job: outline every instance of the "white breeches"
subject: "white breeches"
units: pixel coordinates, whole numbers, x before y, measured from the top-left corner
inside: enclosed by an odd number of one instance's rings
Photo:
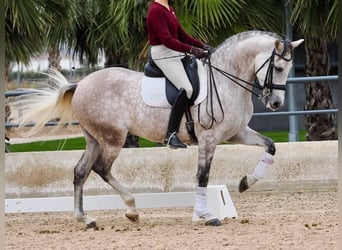
[[[163,45],[151,46],[151,54],[152,58],[158,67],[162,70],[165,75],[178,89],[183,88],[186,92],[188,98],[191,98],[193,90],[181,60],[184,56],[184,53],[175,51],[168,48]]]

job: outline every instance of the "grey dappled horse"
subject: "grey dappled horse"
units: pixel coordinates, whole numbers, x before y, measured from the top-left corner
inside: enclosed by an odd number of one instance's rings
[[[284,102],[286,80],[292,64],[293,49],[304,41],[290,42],[272,33],[257,31],[249,31],[232,36],[221,44],[211,56],[211,65],[221,69],[222,74],[217,70],[213,69],[218,97],[212,95],[210,101],[205,100],[199,105],[191,107],[191,113],[195,122],[195,131],[198,141],[198,159],[197,182],[194,209],[198,216],[204,220],[206,225],[220,225],[220,221],[207,211],[207,188],[211,164],[217,144],[224,142],[228,142],[265,147],[265,151],[254,172],[242,178],[239,189],[242,193],[263,177],[266,169],[272,163],[275,152],[275,146],[272,140],[261,135],[248,127],[253,111],[253,107],[251,95],[253,88],[250,83],[257,79],[262,90],[261,98],[266,107],[272,110],[280,108]],[[78,83],[69,83],[58,71],[51,75],[59,85],[59,89],[41,92],[39,96],[31,95],[27,97],[27,106],[34,98],[38,103],[38,108],[32,109],[34,117],[41,116],[43,110],[46,116],[36,123],[37,129],[51,119],[58,117],[61,122],[77,119],[83,131],[87,145],[84,153],[74,169],[74,216],[89,227],[96,225],[96,220],[85,215],[83,208],[83,186],[92,169],[115,189],[128,207],[126,214],[127,218],[133,221],[138,220],[138,213],[136,209],[135,200],[131,193],[114,178],[111,173],[111,168],[125,142],[126,136],[128,132],[155,142],[163,142],[167,127],[170,108],[157,108],[146,105],[141,96],[141,84],[144,73],[121,68],[107,68],[92,73]],[[182,141],[188,144],[194,144],[185,127],[184,117],[178,135]],[[223,72],[227,72],[234,77],[226,78]],[[47,92],[47,99],[43,93]],[[207,112],[211,108],[213,113]],[[213,123],[213,116],[217,119]],[[25,118],[27,122],[31,118]]]

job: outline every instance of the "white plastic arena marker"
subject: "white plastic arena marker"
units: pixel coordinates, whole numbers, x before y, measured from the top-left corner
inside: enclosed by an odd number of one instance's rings
[[[236,218],[238,217],[237,212],[227,188],[225,185],[208,185],[207,190],[207,207],[209,212],[214,216],[221,220],[222,220],[226,218]],[[193,214],[192,221],[196,221],[200,220],[200,219],[195,212]]]

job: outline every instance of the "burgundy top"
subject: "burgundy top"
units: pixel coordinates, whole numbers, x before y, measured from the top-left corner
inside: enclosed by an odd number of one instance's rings
[[[176,16],[174,8],[170,6],[170,10],[164,6],[156,2],[152,2],[149,8],[146,19],[149,42],[150,46],[157,45],[163,45],[170,49],[181,52],[190,52],[192,46],[203,47],[201,42],[186,34],[180,25]]]

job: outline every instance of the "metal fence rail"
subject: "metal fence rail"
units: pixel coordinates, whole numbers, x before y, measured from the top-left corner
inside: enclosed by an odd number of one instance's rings
[[[293,110],[288,111],[264,112],[254,113],[253,116],[267,116],[288,115],[302,115],[311,114],[332,113],[337,113],[339,109],[325,109],[323,110],[303,110],[305,111]],[[325,76],[305,77],[296,77],[288,78],[287,83],[290,84],[301,84],[309,82],[334,81],[338,81],[338,77],[337,75],[333,75],[331,76]]]
[[[268,112],[263,112],[255,113],[252,115],[256,117],[265,116],[271,116],[288,115],[286,116],[293,115],[300,115],[313,114],[332,113],[337,113],[338,111],[338,109],[324,109],[320,110],[305,110],[301,111],[297,110],[293,111],[286,111]]]
[[[323,76],[305,77],[290,77],[287,79],[287,83],[302,83],[313,82],[330,81],[338,81],[338,75],[332,75],[330,76]]]

